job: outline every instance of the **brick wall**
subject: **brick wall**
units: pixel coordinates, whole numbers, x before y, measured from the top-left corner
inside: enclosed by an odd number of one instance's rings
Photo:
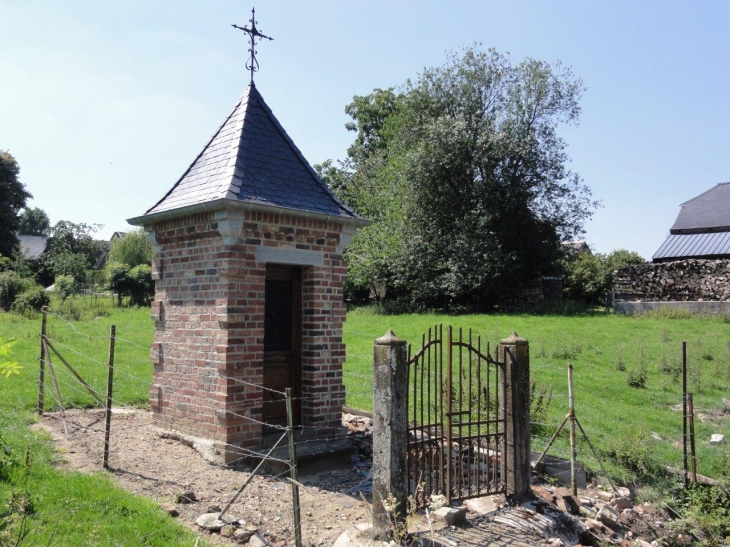
[[[156,223],[154,229],[158,250],[153,265],[156,293],[151,312],[155,323],[155,337],[151,352],[155,370],[150,400],[155,419],[182,432],[240,446],[259,445],[261,433],[262,403],[263,360],[264,314],[266,262],[257,258],[257,248],[289,249],[323,257],[317,265],[302,265],[302,424],[315,427],[321,435],[331,434],[339,425],[345,396],[342,375],[345,347],[342,341],[342,327],[346,313],[342,292],[346,271],[339,249],[342,227],[339,223],[257,212],[245,212],[241,236],[229,246],[220,235],[216,214],[212,212]]]

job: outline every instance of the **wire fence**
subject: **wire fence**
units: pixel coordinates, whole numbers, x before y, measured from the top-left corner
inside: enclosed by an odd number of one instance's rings
[[[46,348],[40,360],[48,375],[40,381],[39,390],[52,414],[48,417],[76,443],[78,451],[92,455],[92,463],[102,466],[105,445],[109,451],[108,468],[119,476],[135,477],[157,496],[175,497],[181,490],[195,487],[188,470],[161,471],[155,463],[155,453],[152,447],[138,448],[142,439],[160,441],[161,425],[152,421],[146,412],[125,413],[130,407],[139,408],[145,406],[152,381],[148,347],[122,334],[106,336],[84,332],[63,317],[48,313],[53,322],[43,333]],[[280,522],[279,529],[288,529],[294,541],[298,542],[318,524],[304,518],[306,531],[302,532],[293,507],[285,511],[284,490],[292,487],[292,471],[296,472],[296,459],[269,455],[234,444],[219,441],[218,446],[238,454],[237,458],[228,463],[233,467],[244,464],[252,470],[251,462],[265,460],[278,466],[278,471],[257,476],[249,471],[236,471],[239,482],[251,479],[246,489],[239,493],[231,486],[211,496],[209,502],[229,505],[226,510],[254,515],[250,521],[265,528],[268,523]],[[231,411],[222,404],[196,400],[194,406],[212,417],[221,412],[244,422],[276,431],[283,438],[289,434],[297,436],[297,448],[317,441],[318,434],[331,431],[327,426],[307,425],[295,428],[268,423],[242,412]],[[538,452],[550,450],[550,454],[570,460],[572,451],[567,441],[567,433],[559,434],[558,442],[550,446],[550,435],[559,429],[560,421],[533,420],[532,450]],[[288,393],[268,388],[215,370],[217,379],[286,398]],[[176,430],[185,443],[200,436],[198,430],[173,417],[163,427]],[[111,338],[116,345],[116,352],[125,356],[114,364],[114,390],[106,391],[110,363],[105,357]],[[577,451],[590,457],[588,437],[605,435],[599,424],[585,423],[586,439],[577,439]],[[570,396],[569,389],[557,386],[546,396],[549,404],[567,408]],[[100,401],[83,386],[71,368],[58,362],[59,354],[48,350],[51,346],[70,361],[72,355],[78,375],[104,400]],[[614,466],[626,465],[626,461],[606,450],[599,450],[600,460]],[[541,362],[533,366],[535,371],[566,372],[566,366]],[[371,376],[348,371],[345,378],[359,381],[358,385],[368,386],[373,381]],[[371,398],[371,389],[348,390],[348,398]],[[322,401],[326,395],[306,395],[301,397],[290,397],[292,402]],[[277,492],[277,504],[261,503],[263,490]],[[110,443],[104,415],[113,416]],[[692,440],[689,431],[677,437],[685,445]],[[371,359],[371,354],[348,354],[348,358]],[[159,387],[165,393],[172,393],[175,389],[164,385]],[[166,446],[169,451],[180,449],[179,443]],[[260,401],[261,405],[280,404],[279,401]],[[690,419],[690,414],[685,411],[682,418]],[[130,449],[127,441],[137,448]]]
[[[284,490],[298,491],[303,485],[297,479],[296,450],[306,450],[308,445],[318,443],[324,434],[331,434],[332,428],[325,425],[308,425],[293,427],[291,409],[288,409],[289,425],[268,423],[241,411],[232,410],[214,399],[189,398],[201,415],[214,416],[224,413],[227,417],[276,432],[279,436],[276,446],[291,447],[286,457],[274,451],[255,450],[218,440],[213,447],[200,442],[201,433],[188,423],[172,417],[163,423],[155,422],[148,411],[142,409],[152,384],[149,347],[114,332],[107,336],[82,331],[63,317],[48,312],[43,322],[40,365],[43,372],[39,380],[39,410],[46,415],[46,421],[73,446],[73,452],[85,455],[85,468],[105,468],[118,477],[138,483],[141,491],[156,498],[174,499],[181,491],[204,483],[191,481],[191,469],[165,468],[160,459],[159,445],[188,463],[189,444],[201,447],[203,455],[225,451],[237,455],[226,462],[226,469],[212,467],[201,459],[200,475],[223,473],[232,474],[241,485],[234,493],[227,482],[221,489],[219,480],[213,480],[221,491],[207,496],[223,518],[232,515],[246,514],[246,525],[275,530],[272,534],[285,532],[294,545],[301,545],[303,536],[322,533],[321,522],[309,512],[302,518],[297,495],[292,494],[287,511]],[[291,404],[309,401],[327,401],[327,394],[292,397],[290,390],[279,391],[215,370],[216,379],[230,384],[244,386],[260,394],[265,392]],[[335,481],[330,485],[332,492],[352,497],[363,491],[362,484],[370,481],[369,470],[358,469],[351,478]],[[327,492],[318,486],[305,486],[304,498],[310,503],[318,503],[311,498]],[[176,388],[166,385],[159,385],[164,394],[173,394]],[[124,359],[105,359],[115,351],[124,354]],[[278,400],[268,401],[259,399],[256,405],[281,404]],[[353,504],[365,505],[359,496]],[[362,390],[361,396],[372,395],[371,391]]]

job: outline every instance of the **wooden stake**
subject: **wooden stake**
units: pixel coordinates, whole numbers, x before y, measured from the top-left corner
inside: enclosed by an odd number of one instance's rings
[[[693,397],[693,393],[688,393],[687,396],[688,411],[689,427],[690,432],[689,436],[691,461],[691,472],[692,482],[696,484],[697,482],[696,456],[695,445],[694,416]]]
[[[45,371],[45,362],[47,349],[45,346],[44,341],[46,337],[47,325],[47,307],[43,306],[42,311],[41,343],[40,353],[39,366],[39,390],[37,404],[37,413],[42,416],[44,412],[44,393]]]
[[[300,513],[299,484],[297,476],[297,470],[296,449],[294,439],[293,417],[291,395],[291,388],[285,388],[286,401],[289,449],[292,489],[293,509],[293,513],[295,540],[296,547],[302,547],[301,520]]]
[[[103,468],[109,470],[108,460],[109,454],[110,435],[112,408],[113,379],[114,365],[115,341],[115,335],[116,329],[115,325],[111,325],[110,330],[109,355],[108,362],[108,370],[107,393],[106,401],[105,424],[105,436],[104,445]]]
[[[221,518],[228,511],[231,506],[252,480],[256,474],[270,456],[287,436],[286,431],[276,442],[262,459],[254,470],[250,474],[244,483],[234,495],[220,513],[219,518]]]
[[[64,430],[66,435],[68,435],[68,431],[67,424],[65,418],[65,410],[63,406],[59,387],[57,381],[57,379],[50,355],[45,347],[45,353],[47,357],[48,365],[49,372],[51,376],[55,394],[61,413]],[[43,345],[45,346],[45,341],[43,341]]]
[[[47,337],[44,337],[47,347],[51,349],[76,378],[90,393],[102,406],[105,402],[93,388],[92,389],[86,381],[85,381],[59,352],[48,339]]]
[[[568,363],[568,379],[569,401],[570,431],[570,440],[571,458],[570,462],[571,466],[571,492],[573,496],[577,496],[576,465],[577,454],[576,453],[576,422],[574,403],[573,376],[573,365]]]
[[[687,368],[686,349],[687,345],[685,341],[682,344],[682,378],[683,410],[683,459],[684,481],[684,485],[686,488],[689,484],[688,469],[687,424],[687,414],[688,410],[687,405]]]

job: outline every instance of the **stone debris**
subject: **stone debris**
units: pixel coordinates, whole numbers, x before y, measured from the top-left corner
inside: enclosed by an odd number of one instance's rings
[[[160,509],[169,515],[173,517],[175,517],[179,516],[179,512],[175,505],[172,503],[164,503],[160,504]]]
[[[452,526],[465,522],[467,511],[466,507],[442,507],[430,513],[432,518],[436,521],[441,521],[450,526]]]
[[[725,436],[721,434],[712,434],[710,442],[710,444],[715,445],[719,445],[726,444]]]
[[[175,503],[184,504],[194,503],[194,502],[198,501],[195,492],[191,491],[186,491],[176,495],[174,499]]]
[[[238,520],[226,514],[221,517],[219,513],[206,513],[196,518],[196,524],[203,529],[212,532],[220,532],[223,527],[229,525],[233,525]]]
[[[477,498],[469,499],[464,502],[464,505],[470,513],[474,513],[476,515],[486,515],[494,512],[501,508],[507,501],[501,496],[484,496]]]
[[[269,547],[270,545],[259,533],[255,533],[254,535],[249,538],[248,545],[251,547]]]
[[[248,542],[254,535],[258,533],[258,528],[247,529],[241,528],[236,528],[233,533],[233,539],[240,543],[244,543]]]
[[[607,526],[613,528],[618,525],[619,513],[609,505],[604,505],[599,511],[597,515],[597,519]]]

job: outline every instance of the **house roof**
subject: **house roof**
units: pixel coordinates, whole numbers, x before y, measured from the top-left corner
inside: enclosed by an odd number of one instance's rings
[[[47,242],[49,238],[48,236],[24,235],[17,235],[20,244],[22,253],[25,258],[39,258],[45,250]]]
[[[590,248],[585,240],[576,240],[574,241],[564,242],[561,244],[565,250],[578,254],[587,253],[592,254]]]
[[[730,229],[730,182],[716,184],[716,186],[697,196],[681,204],[679,215],[670,230],[671,234],[680,233],[690,230],[696,232],[716,230],[724,228]]]
[[[666,240],[652,257],[652,261],[658,261],[671,259],[694,258],[700,257],[704,258],[717,257],[725,255],[730,255],[730,231],[723,231],[721,232],[678,234],[670,234]]]
[[[164,218],[189,214],[200,209],[210,210],[245,204],[250,208],[269,211],[307,213],[361,225],[370,224],[333,195],[309,164],[278,121],[252,82],[241,97],[230,114],[189,168],[165,196],[142,216],[128,220],[132,224],[146,224]]]

